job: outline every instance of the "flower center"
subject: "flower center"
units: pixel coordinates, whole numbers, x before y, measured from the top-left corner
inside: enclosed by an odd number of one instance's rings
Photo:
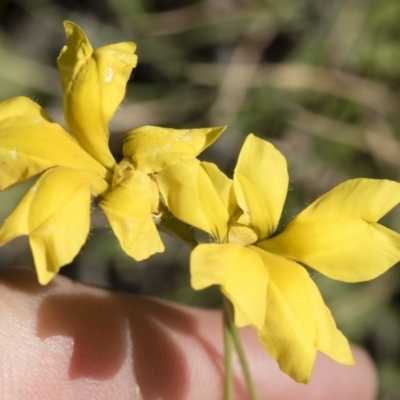
[[[112,189],[124,182],[128,180],[131,177],[134,170],[134,167],[129,160],[130,159],[125,158],[115,167],[112,182]]]
[[[228,235],[228,243],[237,243],[242,245],[247,246],[257,241],[258,237],[254,230],[249,226],[241,224],[237,222],[230,224]]]

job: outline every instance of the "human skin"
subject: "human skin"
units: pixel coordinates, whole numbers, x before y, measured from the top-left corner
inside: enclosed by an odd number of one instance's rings
[[[46,286],[40,286],[33,271],[27,269],[12,268],[0,270],[0,398],[4,400],[65,400],[95,399],[142,400],[218,400],[223,399],[223,383],[224,367],[221,313],[184,307],[148,298],[112,292],[80,284],[59,276]],[[252,329],[242,329],[241,335],[251,371],[260,400],[317,400],[369,400],[374,399],[377,385],[375,369],[367,354],[361,348],[353,347],[357,366],[351,367],[338,364],[323,355],[318,355],[312,378],[308,385],[297,384],[292,379],[280,372],[276,364],[261,347]],[[235,399],[248,399],[239,364],[234,362],[234,383]]]

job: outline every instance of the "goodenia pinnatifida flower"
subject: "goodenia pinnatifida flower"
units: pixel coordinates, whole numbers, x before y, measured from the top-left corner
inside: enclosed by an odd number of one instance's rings
[[[158,212],[159,192],[152,175],[169,165],[195,157],[219,136],[224,128],[186,129],[178,130],[147,126],[135,129],[126,134],[123,145],[123,160],[117,164],[108,146],[108,123],[124,97],[126,84],[137,61],[135,43],[125,42],[105,46],[94,50],[83,31],[76,24],[66,21],[64,25],[68,40],[57,61],[62,79],[64,114],[67,130],[52,121],[38,104],[26,97],[15,97],[0,103],[0,191],[41,173],[36,182],[24,196],[0,229],[0,246],[20,235],[28,235],[40,284],[46,284],[59,271],[60,267],[72,261],[86,240],[90,227],[90,213],[91,197],[96,197],[124,251],[138,261],[164,249],[153,219]]]
[[[383,273],[400,259],[400,235],[376,222],[400,201],[400,183],[386,180],[356,179],[345,182],[319,198],[293,219],[281,233],[275,234],[281,215],[288,187],[288,172],[285,158],[273,145],[249,134],[241,150],[232,180],[227,178],[214,164],[192,160],[184,164],[177,164],[166,169],[159,174],[160,189],[166,203],[174,215],[185,222],[210,234],[214,243],[199,244],[191,253],[191,283],[196,290],[217,284],[233,305],[235,324],[240,327],[249,325],[254,327],[263,346],[278,363],[281,370],[299,382],[308,383],[318,350],[339,362],[350,366],[354,363],[348,341],[338,329],[315,284],[302,263],[333,279],[348,282],[368,281]]]

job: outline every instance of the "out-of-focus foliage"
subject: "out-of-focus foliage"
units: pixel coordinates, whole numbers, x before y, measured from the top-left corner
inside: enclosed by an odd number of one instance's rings
[[[400,23],[400,2],[396,0],[309,0],[305,1],[285,0],[104,0],[99,1],[49,0],[3,0],[0,5],[0,100],[16,95],[26,95],[40,102],[58,122],[62,117],[61,85],[55,59],[65,42],[62,21],[68,18],[81,25],[95,47],[113,42],[132,40],[138,44],[139,63],[128,86],[127,97],[111,124],[111,145],[116,157],[120,158],[122,136],[128,129],[147,124],[179,128],[186,127],[229,125],[228,131],[205,154],[203,159],[215,161],[226,173],[231,173],[245,135],[251,132],[270,140],[285,154],[289,163],[291,189],[286,204],[285,222],[318,196],[344,180],[357,177],[400,179]],[[165,237],[166,252],[139,264],[125,256],[118,247],[115,239],[94,206],[94,226],[90,241],[72,265],[63,269],[66,274],[80,280],[131,292],[155,295],[181,302],[204,306],[218,306],[218,293],[213,289],[197,293],[190,289],[188,277],[188,250],[172,239]],[[369,348],[378,365],[381,383],[380,398],[384,400],[400,399],[400,269],[395,267],[376,281],[352,285],[332,281],[309,271],[320,286],[340,326],[349,338]],[[32,263],[26,240],[20,239],[0,248],[0,266]],[[0,194],[0,220],[4,219],[25,189],[17,187]],[[386,225],[400,232],[400,209],[395,209],[385,220]]]

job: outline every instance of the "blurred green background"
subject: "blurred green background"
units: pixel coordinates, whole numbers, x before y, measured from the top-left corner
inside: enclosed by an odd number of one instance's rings
[[[111,146],[117,159],[121,159],[121,143],[124,132],[141,125],[158,125],[178,128],[228,125],[228,131],[200,158],[214,161],[228,174],[232,173],[238,153],[246,134],[252,132],[274,143],[288,159],[290,176],[290,188],[282,222],[283,226],[296,214],[320,195],[344,180],[357,177],[384,178],[400,181],[400,96],[400,2],[396,0],[213,0],[103,0],[99,1],[47,0],[3,0],[0,4],[0,100],[17,95],[25,95],[39,102],[56,121],[62,122],[62,96],[56,58],[65,41],[62,20],[69,19],[82,26],[95,48],[110,43],[129,40],[137,43],[139,62],[128,85],[126,98],[111,123]],[[189,250],[173,239],[164,236],[167,251],[138,264],[123,254],[103,216],[93,208],[93,228],[88,242],[74,262],[61,271],[74,279],[119,290],[156,296],[188,304],[218,308],[219,298],[215,289],[195,293],[189,286],[188,262]],[[315,272],[310,272],[318,284],[340,327],[350,339],[367,347],[378,365],[380,377],[380,400],[400,400],[400,269],[395,267],[375,281],[352,285],[329,280]],[[0,248],[0,267],[15,265],[33,265],[26,238],[20,238]],[[30,183],[0,193],[0,222],[8,214]],[[384,220],[384,224],[400,232],[400,209],[394,209]]]

